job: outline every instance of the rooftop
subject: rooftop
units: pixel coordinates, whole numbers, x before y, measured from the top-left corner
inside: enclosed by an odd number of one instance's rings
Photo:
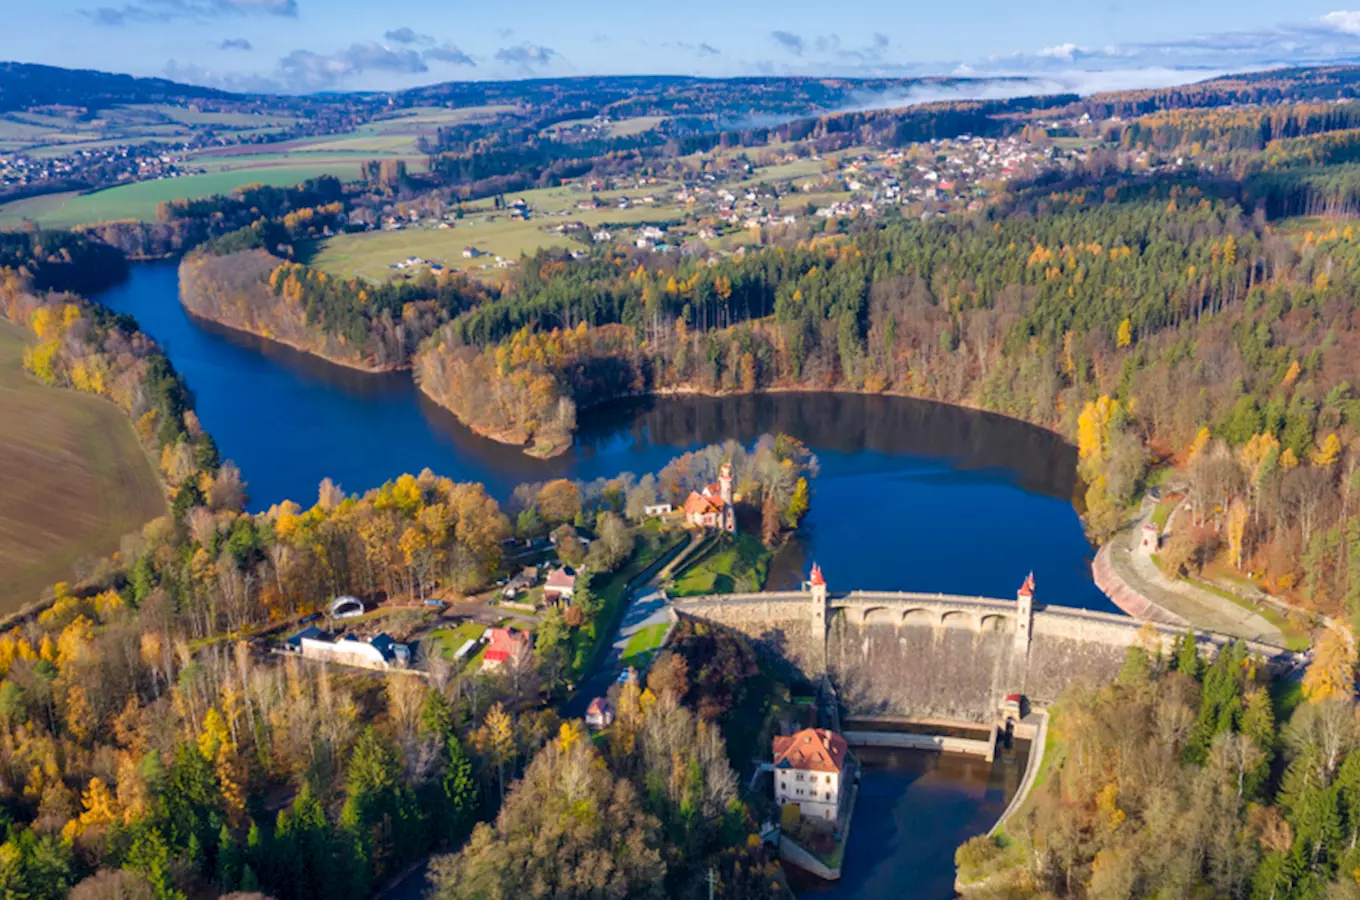
[[[773,741],[774,768],[792,769],[839,773],[843,770],[848,750],[848,744],[842,736],[826,729],[808,728],[789,736],[776,736]]]

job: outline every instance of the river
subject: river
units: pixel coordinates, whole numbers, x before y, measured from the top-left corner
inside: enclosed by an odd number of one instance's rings
[[[335,366],[298,352],[189,318],[181,307],[173,262],[133,266],[127,280],[95,298],[116,311],[130,313],[162,346],[195,395],[199,419],[245,475],[254,510],[289,498],[309,506],[325,476],[356,493],[425,467],[456,480],[481,481],[503,501],[520,482],[563,476],[589,480],[625,471],[654,472],[679,453],[729,438],[749,443],[764,432],[785,431],[803,440],[821,463],[804,532],[771,579],[787,584],[817,559],[833,589],[910,590],[1011,597],[1027,572],[1035,572],[1040,601],[1117,612],[1090,579],[1091,550],[1071,500],[1077,492],[1074,449],[1049,432],[997,416],[904,398],[818,393],[793,393],[727,398],[675,397],[620,403],[582,413],[576,447],[560,457],[541,461],[477,436],[419,394],[407,374],[371,375]],[[994,763],[925,754],[906,754],[866,768],[864,788],[840,885],[802,888],[813,897],[950,896],[953,847],[994,822],[1018,780],[1015,760]]]

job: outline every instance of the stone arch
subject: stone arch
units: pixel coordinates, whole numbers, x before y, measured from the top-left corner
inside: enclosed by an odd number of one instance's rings
[[[932,610],[925,608],[916,608],[907,610],[903,613],[901,621],[902,625],[927,626],[933,626],[937,623],[936,613]]]
[[[873,624],[896,624],[895,617],[889,608],[880,606],[881,607],[872,607],[863,609],[861,613],[861,622],[866,625]]]
[[[972,615],[965,611],[959,610],[947,610],[941,614],[940,621],[941,626],[945,628],[955,628],[976,630],[976,621]]]
[[[1010,626],[1009,617],[1002,614],[988,614],[982,616],[979,622],[979,630],[985,632],[989,631],[1002,632],[1009,630]]]

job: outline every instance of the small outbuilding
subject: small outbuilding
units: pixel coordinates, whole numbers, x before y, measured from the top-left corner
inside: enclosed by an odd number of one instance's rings
[[[329,605],[328,610],[331,617],[338,619],[350,618],[363,615],[366,611],[365,604],[359,599],[352,596],[346,595],[335,598]]]

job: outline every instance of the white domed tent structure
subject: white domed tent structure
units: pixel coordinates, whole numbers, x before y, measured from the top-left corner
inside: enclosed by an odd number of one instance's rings
[[[328,610],[332,618],[341,619],[362,616],[366,610],[364,602],[353,596],[346,595],[335,598],[329,605]]]

